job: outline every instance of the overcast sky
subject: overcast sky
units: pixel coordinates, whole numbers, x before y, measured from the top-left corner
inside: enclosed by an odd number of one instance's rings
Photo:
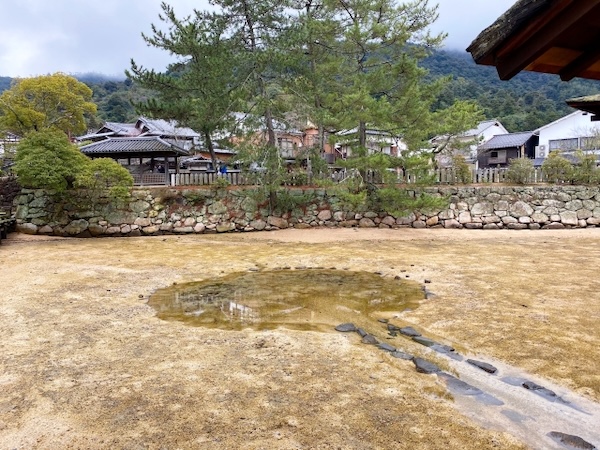
[[[138,64],[161,70],[172,60],[167,53],[147,47],[141,36],[142,32],[149,33],[151,23],[159,24],[160,0],[0,0],[0,76],[24,77],[53,73],[58,71],[72,74],[90,72],[121,76],[128,67],[130,59],[134,58]],[[463,51],[476,36],[499,16],[514,4],[516,0],[438,0],[440,7],[440,17],[431,30],[448,32],[446,47]],[[190,13],[193,9],[206,9],[207,0],[166,0],[180,16]]]

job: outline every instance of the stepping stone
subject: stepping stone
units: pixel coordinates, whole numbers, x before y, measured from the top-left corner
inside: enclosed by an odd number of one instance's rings
[[[379,320],[378,318],[378,322],[382,323],[387,324],[389,320],[387,319],[380,318]]]
[[[541,395],[549,398],[550,399],[555,399],[558,397],[556,393],[555,392],[535,383],[531,381],[527,381],[522,384],[522,386],[529,390],[531,390]]]
[[[393,332],[395,332],[400,331],[400,327],[397,326],[390,323],[388,323],[387,326],[388,331]]]
[[[573,449],[592,450],[598,449],[592,444],[582,439],[581,437],[553,431],[547,435],[568,447]]]
[[[411,355],[407,353],[397,350],[396,351],[391,353],[391,356],[395,358],[407,360],[412,360],[414,357]]]
[[[430,348],[440,353],[447,354],[449,354],[455,352],[455,349],[452,347],[447,345],[436,343],[434,343],[434,344],[430,346]]]
[[[467,361],[466,362],[481,369],[488,373],[493,374],[497,373],[497,368],[490,364],[483,362],[471,359],[467,359]]]
[[[428,361],[421,358],[413,358],[413,362],[415,365],[417,372],[427,374],[432,374],[441,372],[441,369],[436,365]]]
[[[345,324],[341,324],[335,327],[335,330],[341,332],[353,332],[357,331],[357,330],[356,326],[352,323],[343,323]]]
[[[380,343],[376,346],[382,350],[390,352],[392,352],[396,351],[396,348],[389,344],[385,343]]]
[[[364,338],[368,333],[365,330],[361,328],[357,328],[356,331],[360,336]]]
[[[421,336],[414,336],[412,339],[416,342],[417,342],[427,347],[430,347],[437,343],[436,342],[428,338]]]
[[[404,327],[397,330],[404,335],[412,337],[418,337],[422,335],[412,327]]]
[[[379,341],[372,335],[367,334],[367,335],[363,337],[362,342],[363,343],[371,345],[375,345],[379,344]]]

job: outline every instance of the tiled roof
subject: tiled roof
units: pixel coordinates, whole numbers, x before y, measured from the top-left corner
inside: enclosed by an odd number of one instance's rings
[[[466,136],[478,136],[484,132],[487,129],[497,124],[499,124],[499,122],[495,120],[490,120],[486,121],[483,121],[479,123],[477,127],[462,133]]]
[[[137,124],[141,122],[148,130],[146,134],[167,136],[172,137],[188,137],[186,138],[200,137],[200,134],[188,127],[179,127],[176,121],[173,120],[169,121],[161,119],[151,119],[140,117]]]
[[[87,155],[130,153],[164,153],[166,152],[175,153],[179,156],[185,156],[189,154],[186,150],[172,143],[167,142],[159,137],[136,137],[134,138],[111,138],[90,144],[81,147],[81,151]]]
[[[519,147],[523,145],[533,136],[533,132],[522,132],[520,133],[513,133],[501,135],[497,135],[493,137],[488,141],[478,147],[478,150],[487,150]]]

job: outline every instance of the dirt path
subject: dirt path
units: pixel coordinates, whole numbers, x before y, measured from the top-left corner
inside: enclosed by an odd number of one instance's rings
[[[371,271],[425,281],[436,297],[394,319],[400,324],[411,324],[436,339],[456,346],[463,354],[510,365],[562,393],[570,389],[579,402],[600,401],[600,304],[596,274],[600,259],[600,230],[574,230],[558,232],[480,232],[433,230],[290,230],[268,233],[84,240],[11,235],[0,247],[1,272],[0,339],[0,448],[250,448],[333,448],[363,449],[416,448],[448,449],[525,448],[515,436],[498,430],[496,421],[477,422],[475,413],[456,414],[456,408],[466,408],[459,396],[450,401],[444,382],[436,376],[416,374],[412,363],[395,359],[358,343],[356,336],[287,330],[226,332],[161,321],[146,303],[149,294],[160,287],[252,269],[266,270],[284,266],[333,267]],[[518,424],[509,420],[502,424],[523,440],[521,429],[540,425],[538,420]],[[407,343],[407,351],[422,352],[418,344]]]

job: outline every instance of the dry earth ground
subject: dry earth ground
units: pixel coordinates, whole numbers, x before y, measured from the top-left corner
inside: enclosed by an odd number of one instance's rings
[[[526,448],[508,433],[485,429],[456,411],[438,377],[416,374],[413,365],[358,343],[356,335],[281,330],[235,332],[197,328],[157,319],[146,301],[154,290],[176,283],[213,278],[231,272],[292,266],[349,268],[432,281],[427,287],[438,296],[395,320],[400,325],[410,324],[472,356],[500,360],[572,390],[596,402],[600,400],[600,299],[597,272],[600,262],[600,230],[537,231],[361,230],[341,229],[217,235],[95,239],[84,240],[11,235],[0,248],[0,448],[239,449],[451,449]]]

